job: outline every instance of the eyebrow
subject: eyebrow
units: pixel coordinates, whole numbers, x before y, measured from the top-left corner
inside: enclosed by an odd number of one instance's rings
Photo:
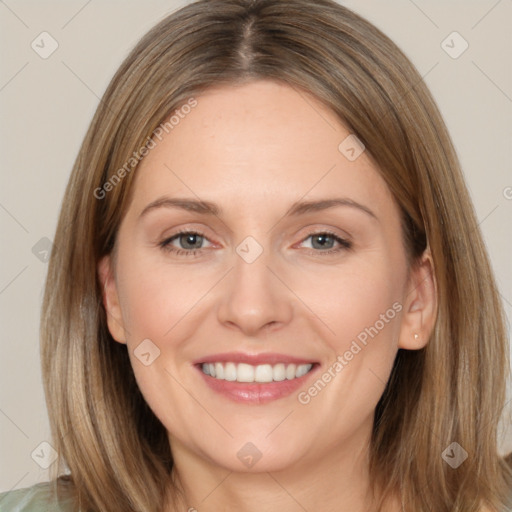
[[[213,202],[188,198],[178,198],[162,197],[147,205],[139,215],[139,219],[151,211],[162,207],[180,209],[193,212],[204,215],[215,216],[222,216],[222,210],[218,205]],[[357,209],[365,213],[376,220],[377,218],[376,214],[369,208],[349,198],[330,198],[314,201],[304,201],[293,203],[285,215],[292,217],[312,212],[321,211],[332,208],[343,206]]]

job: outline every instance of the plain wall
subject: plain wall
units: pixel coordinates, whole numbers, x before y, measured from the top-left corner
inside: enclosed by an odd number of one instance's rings
[[[43,461],[48,455],[47,446],[40,444],[50,440],[40,369],[38,328],[43,285],[47,269],[45,250],[53,237],[63,193],[80,144],[100,98],[117,67],[139,38],[159,20],[186,2],[154,0],[146,1],[9,1],[0,3],[0,70],[1,154],[0,223],[2,238],[0,253],[1,386],[0,393],[0,492],[48,480],[48,471],[36,464],[37,454]],[[498,281],[508,318],[512,315],[512,270],[511,266],[512,176],[511,168],[512,114],[512,2],[489,0],[392,0],[350,0],[342,3],[364,16],[379,27],[401,47],[417,67],[436,99],[450,131],[460,158]],[[57,50],[45,60],[31,46],[33,40],[42,53],[51,49],[49,36],[38,37],[45,30],[59,44]],[[512,450],[512,431],[506,418],[503,423],[502,452]],[[464,41],[451,33],[457,31],[470,46],[457,58],[453,58],[463,47]]]

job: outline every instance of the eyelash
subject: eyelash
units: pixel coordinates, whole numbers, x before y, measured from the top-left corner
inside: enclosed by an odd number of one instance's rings
[[[185,256],[194,256],[203,249],[184,250],[176,248],[170,245],[172,241],[178,238],[182,235],[198,235],[205,239],[208,239],[204,234],[198,231],[190,231],[184,230],[179,232],[159,243],[162,250],[176,254],[178,256],[184,255]],[[338,236],[332,232],[326,230],[310,233],[302,242],[313,236],[323,235],[327,235],[331,237],[340,244],[340,247],[324,251],[311,249],[314,253],[326,255],[338,253],[344,250],[350,250],[352,247],[352,243]]]

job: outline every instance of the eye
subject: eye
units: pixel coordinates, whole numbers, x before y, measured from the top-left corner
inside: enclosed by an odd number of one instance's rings
[[[334,233],[327,231],[311,233],[302,243],[311,238],[311,249],[321,249],[319,250],[314,250],[313,253],[324,255],[336,253],[340,252],[344,250],[348,250],[352,248],[352,243],[349,241],[340,237]],[[337,243],[339,247],[332,248],[333,244]]]
[[[159,245],[163,250],[174,253],[178,255],[194,256],[203,249],[201,246],[204,240],[207,240],[203,234],[195,231],[181,231],[159,243]],[[178,248],[171,244],[175,241],[178,241],[183,248]]]
[[[188,231],[184,230],[177,233],[159,243],[162,250],[173,253],[179,256],[183,255],[188,256],[195,256],[203,250],[202,244],[207,238],[202,233],[195,231]],[[312,240],[311,245],[312,253],[316,254],[326,255],[340,252],[344,250],[348,250],[352,248],[352,243],[349,241],[340,237],[334,233],[327,231],[319,231],[311,234],[300,243],[303,243],[310,238]],[[177,247],[172,243],[178,242],[181,247]],[[338,247],[332,248],[333,244],[338,244]]]

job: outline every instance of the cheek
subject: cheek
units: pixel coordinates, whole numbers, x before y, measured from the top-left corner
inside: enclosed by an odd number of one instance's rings
[[[119,283],[120,299],[122,305],[123,315],[129,334],[128,338],[135,342],[139,337],[160,340],[169,336],[173,328],[186,317],[213,285],[215,276],[190,267],[184,268],[158,263],[142,254],[139,258],[135,254],[120,267],[124,279]]]
[[[118,265],[118,288],[124,322],[127,332],[127,344],[132,367],[139,387],[146,401],[163,424],[174,428],[183,438],[187,438],[186,417],[196,417],[200,412],[195,404],[183,390],[183,386],[191,388],[180,372],[183,362],[189,362],[186,356],[180,349],[190,335],[187,320],[193,317],[198,302],[211,286],[206,276],[193,275],[189,272],[155,262],[141,251],[125,252],[123,257],[120,250]],[[149,364],[144,363],[144,353],[149,353]],[[171,402],[175,407],[168,407]]]
[[[326,411],[337,411],[332,424],[341,430],[347,418],[363,418],[372,413],[383,391],[390,374],[397,350],[402,308],[402,290],[406,272],[405,267],[399,265],[400,258],[392,262],[382,251],[378,257],[363,258],[346,269],[331,270],[330,274],[315,273],[315,287],[311,287],[307,302],[326,328],[322,328],[324,347],[323,351],[328,357],[323,370],[310,388],[301,390],[303,394],[299,396],[299,403],[306,405],[307,410],[315,412],[320,419]],[[306,287],[301,291],[306,297]]]
[[[368,337],[372,339],[378,336],[384,342],[392,342],[393,335],[399,331],[394,327],[399,323],[395,321],[396,315],[396,305],[394,309],[393,304],[399,304],[399,299],[398,287],[395,287],[387,274],[371,274],[367,273],[363,276],[351,275],[340,279],[339,287],[335,287],[337,300],[329,301],[329,310],[326,314],[332,319],[337,340],[336,344],[337,352],[348,349],[347,343],[357,339],[364,344]]]
[[[291,330],[304,327],[304,332],[318,340],[318,354],[327,367],[341,356],[344,362],[342,371],[336,374],[325,387],[300,390],[303,401],[296,395],[297,419],[283,433],[283,444],[291,434],[299,433],[313,443],[313,437],[334,442],[332,432],[348,434],[357,428],[362,418],[369,417],[381,395],[394,359],[399,322],[399,312],[394,304],[399,304],[405,271],[404,259],[381,248],[334,265],[315,263],[276,265],[275,270],[289,287],[275,292],[277,299],[293,302],[295,314],[283,329]],[[197,432],[190,425],[190,418],[199,418],[208,424],[209,420],[202,409],[182,388],[194,389],[195,383],[186,370],[193,348],[206,339],[203,329],[222,329],[213,313],[219,297],[225,297],[223,289],[228,281],[218,282],[227,269],[208,265],[192,264],[172,265],[141,251],[125,251],[118,260],[119,290],[124,319],[129,332],[128,343],[135,376],[145,399],[164,425],[181,439],[193,439]],[[154,340],[163,353],[151,366],[144,366],[133,356],[133,351],[141,341],[147,339]],[[213,429],[211,444],[216,444],[215,435],[224,435]],[[241,419],[240,430],[246,433],[247,425]]]
[[[337,355],[349,349],[351,341],[358,339],[364,343],[365,339],[372,339],[378,336],[391,342],[397,341],[399,329],[399,315],[401,308],[402,293],[405,276],[405,267],[401,266],[398,259],[391,262],[390,258],[381,252],[370,257],[354,260],[345,266],[333,267],[312,272],[308,277],[307,273],[302,275],[300,288],[296,288],[297,293],[325,326],[325,339]]]
[[[375,338],[375,327],[383,338],[398,334],[398,324],[395,305],[401,298],[406,263],[397,255],[380,250],[348,259],[346,264],[332,265],[313,264],[282,267],[280,273],[293,289],[298,301],[291,295],[283,296],[282,300],[296,301],[297,316],[310,317],[310,321],[317,324],[314,328],[332,349],[333,355],[343,353],[354,339]],[[186,264],[178,265],[166,264],[165,260],[141,251],[137,253],[125,251],[130,256],[119,259],[119,275],[123,276],[119,283],[119,289],[124,321],[129,333],[128,338],[133,345],[147,338],[161,341],[173,339],[172,331],[182,333],[190,327],[188,320],[205,314],[204,308],[213,306],[207,295],[217,282],[223,270],[209,264],[201,265]]]

